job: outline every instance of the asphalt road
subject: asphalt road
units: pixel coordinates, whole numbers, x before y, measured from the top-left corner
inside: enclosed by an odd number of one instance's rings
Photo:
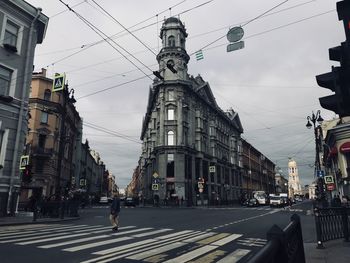
[[[80,210],[81,219],[65,223],[0,227],[0,258],[2,263],[33,262],[39,263],[74,262],[189,262],[246,262],[266,243],[266,233],[274,223],[283,229],[290,221],[291,214],[295,213],[300,216],[302,224],[304,242],[315,242],[314,218],[310,215],[311,203],[304,202],[287,209],[271,208],[266,206],[250,208],[243,207],[201,208],[158,208],[148,207],[122,208],[120,216],[120,230],[116,233],[111,231],[108,206],[97,206]]]

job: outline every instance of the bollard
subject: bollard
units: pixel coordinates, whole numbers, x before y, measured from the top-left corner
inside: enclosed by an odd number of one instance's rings
[[[320,221],[319,217],[320,215],[319,209],[316,206],[314,209],[315,224],[316,226],[317,243],[317,249],[324,249],[324,247],[322,241],[322,233]]]

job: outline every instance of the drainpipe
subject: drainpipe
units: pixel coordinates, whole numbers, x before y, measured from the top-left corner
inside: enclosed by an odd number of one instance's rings
[[[30,80],[29,76],[32,71],[32,65],[31,61],[30,54],[33,38],[33,33],[36,22],[41,14],[42,9],[37,7],[37,11],[36,15],[32,21],[30,26],[27,46],[26,57],[26,63],[24,71],[24,86],[22,90],[21,105],[20,103],[19,117],[17,125],[17,130],[13,155],[12,161],[13,160],[11,173],[10,178],[9,192],[7,206],[7,214],[11,213],[11,205],[13,196],[14,180],[18,157],[19,144],[21,137],[22,124],[23,120],[23,115],[25,110],[25,106],[26,102],[24,101],[27,91],[26,86],[27,88]]]

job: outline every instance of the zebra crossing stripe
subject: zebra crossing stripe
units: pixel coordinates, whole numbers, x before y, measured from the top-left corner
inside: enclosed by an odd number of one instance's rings
[[[138,253],[145,251],[149,251],[150,247],[155,248],[161,247],[178,241],[182,241],[183,239],[188,237],[189,236],[198,235],[202,232],[196,231],[197,232],[192,231],[188,232],[189,231],[181,231],[183,232],[187,232],[180,237],[178,236],[170,238],[169,239],[160,241],[156,239],[150,239],[142,241],[136,243],[140,243],[142,242],[147,243],[144,245],[135,247],[131,244],[133,248],[128,249],[124,250],[124,246],[120,247],[119,246],[120,250],[123,249],[123,251],[116,252],[111,254],[109,254],[93,259],[81,262],[82,263],[89,263],[98,261],[100,263],[106,263],[117,259],[122,258]],[[116,249],[113,251],[119,248],[113,248]],[[125,246],[129,246],[131,245],[127,245]],[[92,253],[95,254],[97,253]]]
[[[120,237],[122,238],[117,238],[115,239],[98,242],[93,243],[69,248],[65,249],[63,249],[63,251],[74,252],[90,248],[104,245],[109,244],[115,243],[132,239],[131,237]]]
[[[224,245],[242,236],[243,235],[237,234],[233,234],[220,240],[214,242],[209,245],[205,245],[205,246],[199,248],[175,258],[166,261],[163,263],[180,263],[189,261],[204,254],[216,249],[219,247]]]
[[[41,243],[49,241],[59,240],[62,239],[75,237],[89,235],[89,233],[83,233],[79,234],[75,234],[71,235],[61,236],[50,238],[35,240],[25,242],[15,243],[18,245],[26,245],[30,244]]]
[[[114,243],[131,239],[134,239],[131,237],[123,237],[121,238],[120,238],[109,240],[92,243],[74,247],[63,249],[65,251],[74,252],[86,249],[103,245],[108,244]],[[142,229],[138,229],[112,234],[112,236],[118,235],[122,235],[130,233],[139,232],[152,229],[154,228],[140,228]]]
[[[174,230],[172,229],[159,229],[161,230],[157,230],[145,233],[134,235],[131,236],[137,238],[139,237],[142,237],[156,234],[171,231],[169,230]]]
[[[244,249],[238,249],[236,250],[230,254],[223,258],[216,262],[219,263],[235,263],[237,262],[250,252],[250,250]]]
[[[46,235],[41,234],[43,233],[38,233],[38,235],[29,237],[24,237],[12,239],[1,241],[0,242],[1,243],[7,243],[20,242],[30,240],[35,240],[40,239],[46,237]],[[68,232],[61,232],[63,233],[59,233],[51,234],[49,233],[51,237],[60,236],[66,235],[70,233]]]
[[[138,246],[151,243],[155,243],[155,242],[159,243],[159,240],[163,240],[160,238],[167,239],[167,241],[173,240],[171,239],[173,238],[174,240],[174,235],[173,234],[167,235],[160,237],[152,239],[149,239],[141,241],[134,243],[121,246],[96,252],[92,253],[94,254],[101,255],[105,255],[113,252],[120,251],[126,249],[132,248]],[[184,231],[178,232],[178,235],[175,236],[175,238],[179,238],[179,235],[183,235],[182,236],[181,238],[186,237],[189,235],[193,235],[194,232],[192,231],[186,231],[188,230]],[[167,238],[162,238],[165,237]]]
[[[187,244],[180,242],[176,242],[171,244],[163,246],[159,248],[155,248],[127,257],[127,259],[137,260],[141,260],[151,256],[165,252],[173,249],[178,248],[182,246],[184,246]]]
[[[41,248],[45,249],[57,247],[62,246],[73,244],[77,243],[84,242],[96,239],[105,238],[109,237],[109,235],[99,235],[101,236],[96,236],[85,238],[83,238],[75,240],[69,241],[47,245],[40,246],[37,248]]]

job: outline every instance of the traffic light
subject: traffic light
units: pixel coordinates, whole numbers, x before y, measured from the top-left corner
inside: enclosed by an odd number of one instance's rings
[[[316,80],[319,86],[332,90],[335,94],[319,98],[320,103],[323,108],[330,110],[336,113],[341,117],[350,116],[350,0],[344,0],[337,3],[338,20],[343,20],[346,39],[340,46],[334,47],[329,49],[329,59],[331,60],[340,62],[340,66],[336,67],[332,67],[332,71],[327,73],[321,74],[316,76]]]
[[[26,183],[30,183],[32,180],[32,178],[31,165],[27,165],[26,164],[25,169],[22,170],[22,181]]]

